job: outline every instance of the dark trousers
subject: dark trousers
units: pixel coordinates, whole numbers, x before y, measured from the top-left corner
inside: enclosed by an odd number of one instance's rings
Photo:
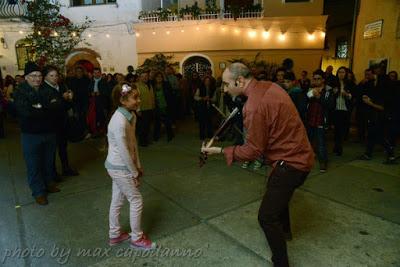
[[[5,137],[4,122],[5,113],[4,113],[0,111],[0,138],[4,138]],[[1,106],[0,108],[1,110]]]
[[[400,133],[400,116],[398,115],[388,115],[385,121],[386,125],[385,126],[386,130],[385,147],[388,157],[394,157],[394,151],[396,143],[396,140]]]
[[[343,141],[345,137],[347,131],[349,115],[349,112],[347,111],[336,110],[334,113],[334,143],[335,141],[334,148],[334,152],[338,154],[342,154],[343,148]]]
[[[62,168],[63,172],[67,171],[70,167],[69,166],[68,156],[67,149],[68,142],[66,134],[65,133],[67,132],[59,131],[56,135],[56,141],[58,153]]]
[[[207,138],[211,138],[213,135],[211,112],[209,110],[205,109],[199,109],[198,120],[199,118],[199,125],[200,139],[203,140]]]
[[[367,142],[366,155],[370,156],[371,158],[375,145],[379,144],[383,145],[384,131],[384,122],[380,120],[368,120],[368,127],[367,132],[368,130]]]
[[[159,110],[155,110],[154,115],[154,131],[153,138],[154,136],[154,141],[158,141],[160,137],[161,131],[161,124],[163,123],[166,129],[167,133],[167,139],[170,140],[173,136],[172,124],[170,116],[167,112],[163,112]]]
[[[22,133],[21,138],[24,157],[27,169],[27,173],[28,183],[32,191],[32,197],[44,196],[46,193],[46,188],[54,183],[55,173],[54,166],[54,162],[56,150],[56,138],[55,134],[30,134]]]
[[[272,253],[272,261],[276,267],[285,267],[289,266],[285,236],[285,232],[290,233],[289,205],[288,205],[295,189],[302,185],[307,177],[308,173],[296,169],[288,165],[283,161],[279,161],[268,179],[267,188],[260,207],[259,209],[258,220],[260,225],[264,232]]]
[[[317,146],[318,158],[320,162],[322,162],[326,163],[328,160],[328,156],[327,151],[325,129],[322,127],[308,127],[307,132],[308,130],[308,137],[311,144],[315,143],[314,142],[314,139],[317,139]]]
[[[138,121],[137,128],[138,130],[139,144],[143,146],[144,145],[148,145],[150,141],[149,138],[151,126],[153,122],[154,116],[153,110],[147,110],[139,112],[142,113],[138,117]]]
[[[356,120],[357,130],[359,141],[364,141],[366,136],[367,122],[366,114],[365,111],[358,107],[356,109],[356,115],[355,113]]]

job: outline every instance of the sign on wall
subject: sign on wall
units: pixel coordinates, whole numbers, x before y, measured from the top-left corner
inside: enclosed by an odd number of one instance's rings
[[[382,35],[383,19],[365,25],[364,28],[364,33],[363,35],[364,39],[369,39],[381,37]]]

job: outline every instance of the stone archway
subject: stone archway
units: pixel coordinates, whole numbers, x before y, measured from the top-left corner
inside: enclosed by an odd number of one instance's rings
[[[91,72],[94,68],[101,68],[101,66],[98,60],[99,59],[101,59],[101,56],[96,52],[90,49],[86,48],[79,48],[70,53],[66,59],[66,69],[67,73],[71,72],[71,70],[75,69],[75,67],[79,66],[84,67],[87,71]]]
[[[185,77],[191,77],[191,73],[196,72],[198,72],[200,77],[203,77],[207,70],[211,69],[212,71],[212,63],[209,58],[200,54],[194,54],[196,55],[191,55],[185,58],[182,62],[182,66],[181,68]]]

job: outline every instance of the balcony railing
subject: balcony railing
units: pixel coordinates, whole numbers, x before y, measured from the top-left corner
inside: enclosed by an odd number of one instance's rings
[[[25,1],[17,0],[0,0],[0,19],[15,18],[21,18],[27,15],[27,4]]]
[[[229,12],[224,13],[202,13],[198,16],[194,16],[191,14],[184,14],[180,16],[176,14],[169,15],[167,16],[163,16],[159,14],[145,14],[140,16],[140,21],[144,23],[150,23],[168,21],[178,21],[197,20],[201,20],[224,19],[235,19],[234,13]],[[237,14],[236,19],[242,19],[263,18],[263,12],[261,11],[252,12],[241,12]]]

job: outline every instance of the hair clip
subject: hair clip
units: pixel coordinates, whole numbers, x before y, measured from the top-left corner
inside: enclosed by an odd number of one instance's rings
[[[125,84],[122,85],[121,95],[124,96],[128,94],[132,89],[129,85]]]

